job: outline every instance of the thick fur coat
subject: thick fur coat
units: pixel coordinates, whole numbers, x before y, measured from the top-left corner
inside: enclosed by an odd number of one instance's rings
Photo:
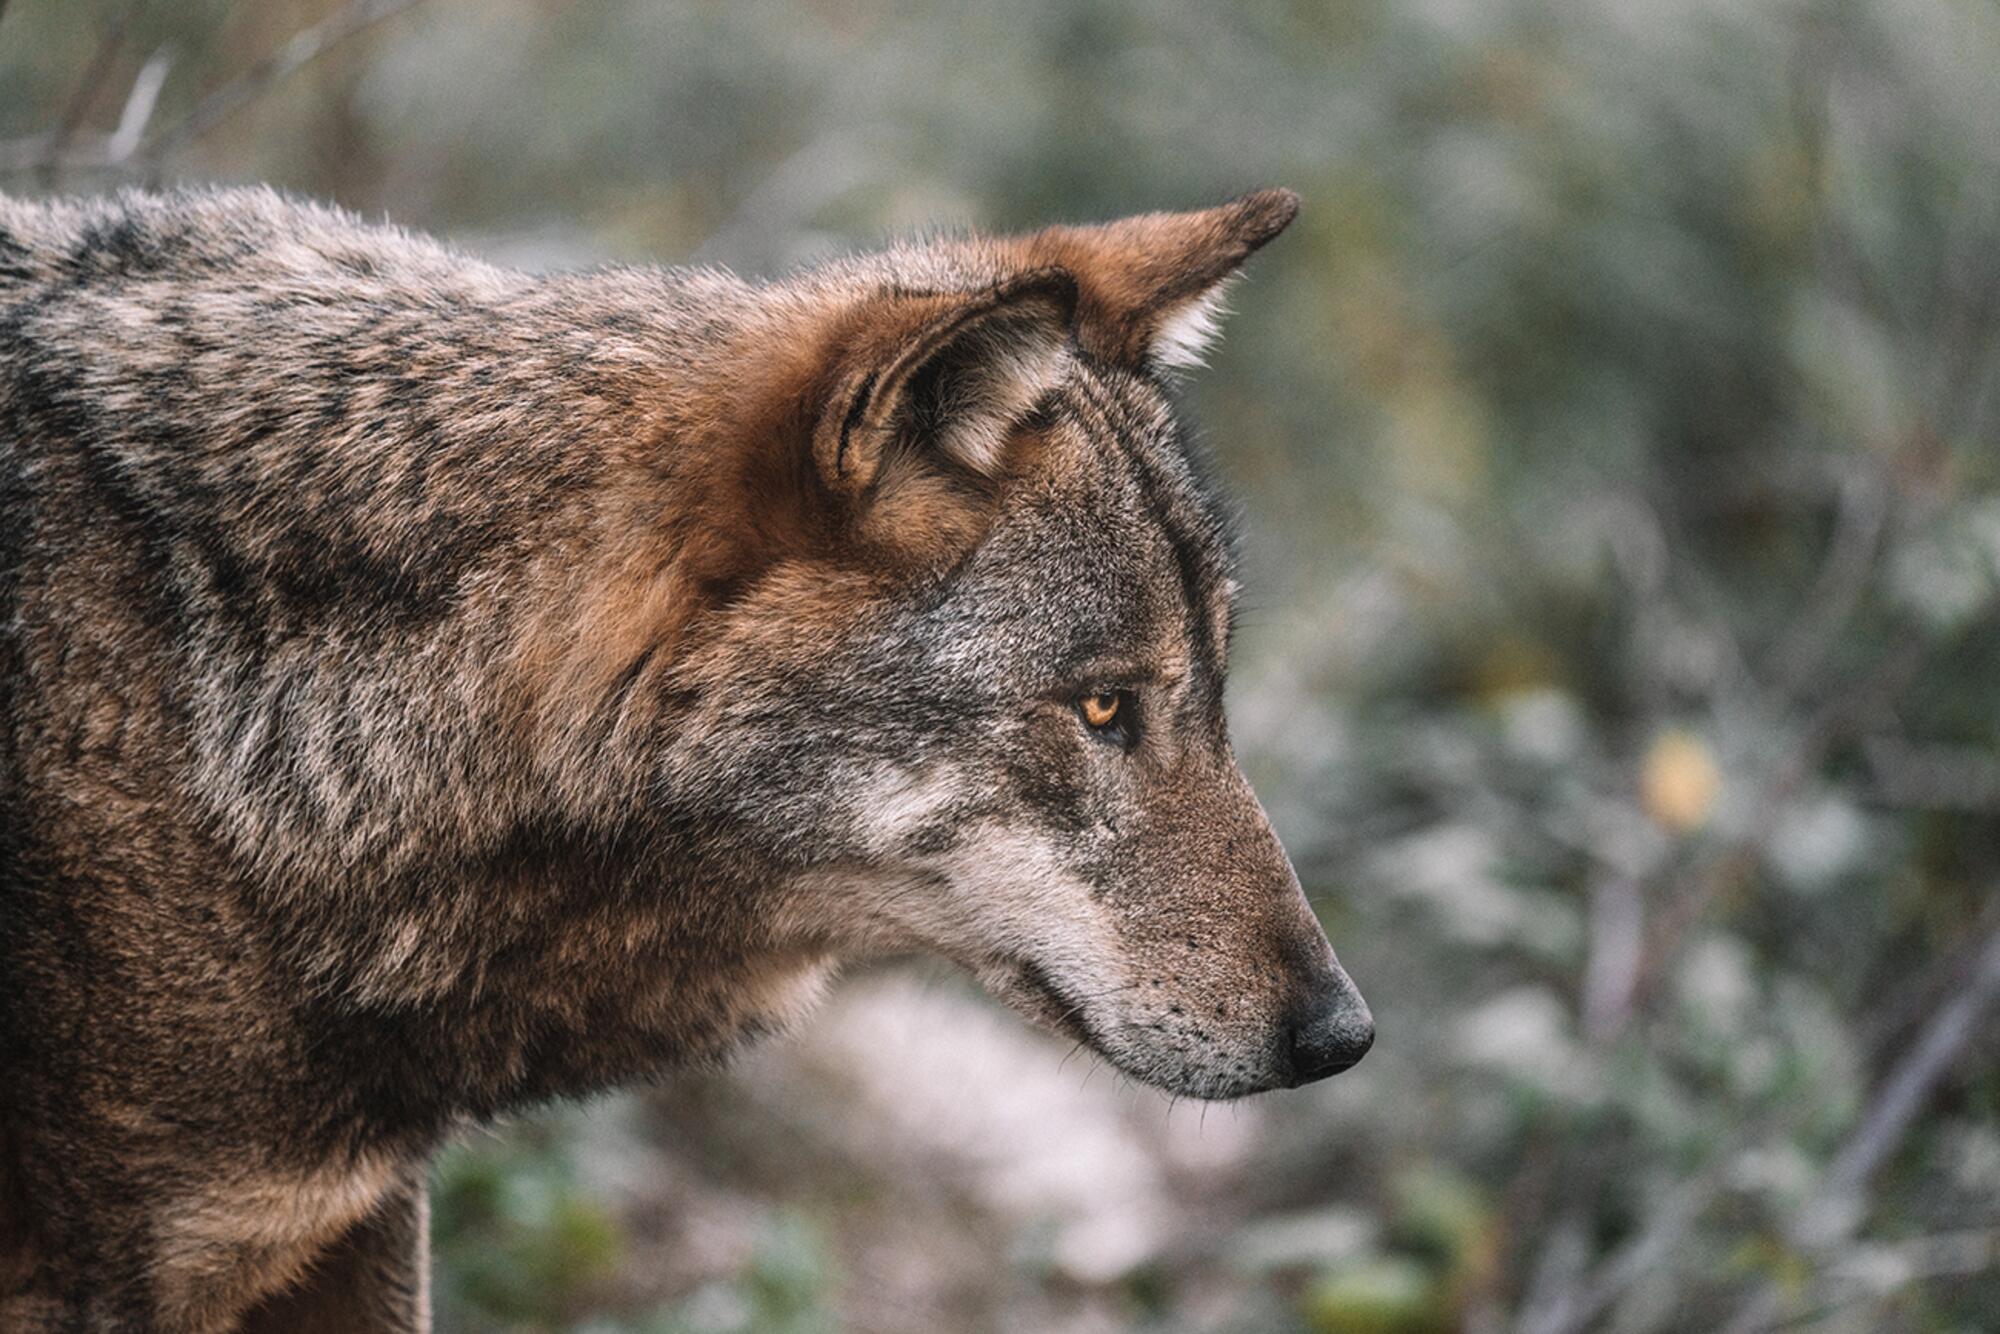
[[[1221,706],[1233,590],[1228,527],[1159,379],[1200,349],[1220,287],[1296,210],[1279,190],[1209,210],[1003,238],[931,239],[758,286],[718,272],[635,269],[540,277],[498,269],[424,239],[254,189],[0,204],[0,1328],[11,1330],[413,1330],[425,1327],[423,1173],[433,1146],[466,1120],[712,1060],[798,1017],[842,958],[919,948],[944,953],[1029,1017],[1082,1039],[1134,1076],[1193,1096],[1226,1097],[1315,1078],[1358,1060],[1373,1030],[1229,751]]]

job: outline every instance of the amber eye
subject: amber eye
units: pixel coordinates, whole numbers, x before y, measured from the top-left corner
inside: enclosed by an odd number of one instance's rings
[[[1128,752],[1137,746],[1139,734],[1139,720],[1136,701],[1131,691],[1114,689],[1099,689],[1078,696],[1075,703],[1078,713],[1094,737],[1113,744]]]
[[[1109,729],[1117,721],[1122,703],[1121,696],[1115,692],[1100,692],[1081,697],[1080,706],[1085,720],[1092,728]]]

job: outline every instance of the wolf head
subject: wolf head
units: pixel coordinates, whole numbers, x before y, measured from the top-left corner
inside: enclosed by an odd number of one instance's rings
[[[1218,1098],[1304,1083],[1351,1067],[1372,1043],[1372,1018],[1307,905],[1288,860],[1232,754],[1223,708],[1235,589],[1229,523],[1179,424],[1161,376],[1196,359],[1214,330],[1217,297],[1245,259],[1292,220],[1296,196],[1268,190],[1217,208],[1002,239],[938,239],[828,266],[768,289],[760,318],[736,335],[730,404],[704,411],[751,447],[720,462],[680,461],[709,525],[682,542],[717,613],[673,682],[704,716],[668,762],[664,787],[704,791],[711,825],[780,852],[793,931],[837,953],[925,947],[963,963],[998,997],[1041,1024],[1084,1042],[1128,1074],[1183,1095]]]

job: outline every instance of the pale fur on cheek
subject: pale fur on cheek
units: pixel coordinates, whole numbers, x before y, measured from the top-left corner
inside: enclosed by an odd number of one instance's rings
[[[1116,936],[1090,886],[1067,867],[1053,840],[1042,832],[988,816],[976,818],[939,852],[913,850],[918,835],[937,826],[973,785],[972,778],[948,765],[936,765],[918,769],[886,765],[858,785],[854,809],[856,840],[872,870],[843,876],[845,892],[868,906],[877,945],[901,939],[915,940],[972,966],[997,957],[1035,959],[1040,966],[1064,972],[1110,967],[1116,959]]]
[[[944,765],[917,770],[901,766],[884,766],[860,785],[856,802],[857,829],[867,853],[880,857],[894,857],[915,832],[926,825],[959,796],[964,785],[961,776]]]

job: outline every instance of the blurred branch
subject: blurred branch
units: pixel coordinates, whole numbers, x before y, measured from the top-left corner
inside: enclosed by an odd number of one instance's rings
[[[1591,1252],[1587,1217],[1581,1209],[1571,1208],[1549,1230],[1548,1237],[1535,1264],[1516,1328],[1524,1334],[1554,1334],[1574,1328],[1571,1312],[1578,1279],[1588,1264]]]
[[[1868,1182],[1905,1139],[1924,1103],[1972,1038],[1987,1011],[2000,999],[2000,926],[1989,928],[1977,951],[1977,964],[1960,988],[1944,998],[1914,1046],[1883,1083],[1796,1218],[1792,1240],[1803,1250],[1825,1250],[1850,1236],[1864,1216],[1860,1195]],[[1715,1155],[1710,1169],[1672,1193],[1634,1237],[1585,1275],[1571,1266],[1568,1281],[1527,1304],[1517,1325],[1520,1334],[1575,1334],[1595,1326],[1619,1298],[1671,1254],[1725,1187],[1725,1165],[1755,1136],[1746,1135],[1735,1150]],[[1775,1283],[1761,1290],[1740,1309],[1726,1334],[1755,1334],[1778,1322],[1787,1294]],[[1958,1263],[1966,1234],[1953,1237],[1957,1249],[1937,1263]],[[1829,1279],[1844,1279],[1840,1261],[1829,1265]],[[1990,1234],[1980,1233],[1981,1245],[1990,1245]],[[1551,1251],[1560,1249],[1560,1238],[1549,1243]]]
[[[1963,988],[1946,999],[1911,1049],[1884,1082],[1799,1213],[1792,1229],[1793,1242],[1806,1251],[1823,1251],[1849,1238],[1866,1215],[1864,1190],[1874,1175],[1903,1142],[1917,1115],[1972,1038],[1987,1013],[2000,998],[2000,928],[1987,935],[1976,968]],[[1756,1334],[1780,1322],[1786,1302],[1785,1288],[1775,1282],[1767,1284],[1742,1305],[1724,1334]]]
[[[145,0],[128,0],[126,6],[104,30],[53,131],[48,137],[41,161],[36,164],[43,174],[46,184],[51,183],[59,161],[109,76],[131,23],[143,9]]]
[[[1862,754],[1872,781],[1870,799],[1893,807],[1980,812],[2000,811],[2000,759],[1981,749],[1915,745],[1895,735],[1870,736],[1862,742]]]
[[[1850,477],[1841,488],[1838,515],[1819,574],[1796,620],[1786,629],[1774,654],[1776,688],[1786,696],[1794,694],[1806,687],[1831,656],[1839,634],[1859,606],[1874,571],[1890,511],[1891,488],[1877,469],[1865,475]]]
[[[184,117],[150,136],[145,133],[168,69],[165,51],[156,52],[139,71],[124,103],[117,128],[88,147],[71,149],[78,124],[107,76],[136,5],[108,32],[55,131],[0,143],[0,171],[37,170],[51,177],[62,170],[117,170],[139,162],[155,166],[181,151],[317,58],[371,27],[416,7],[424,0],[353,0],[332,15],[294,35],[280,48],[199,101]]]
[[[1976,1229],[1914,1239],[1906,1242],[1858,1248],[1831,1265],[1803,1288],[1797,1310],[1780,1318],[1775,1310],[1765,1313],[1764,1323],[1751,1327],[1761,1329],[1816,1320],[1862,1301],[1882,1302],[1904,1288],[1934,1278],[1971,1276],[1991,1271],[2000,1261],[2000,1232]]]
[[[117,164],[128,159],[141,143],[171,63],[171,59],[164,47],[149,57],[135,78],[119,117],[118,123],[105,144],[106,157]]]
[[[1582,985],[1582,1019],[1584,1032],[1592,1042],[1602,1042],[1616,1035],[1625,1023],[1644,960],[1644,907],[1637,878],[1614,872],[1601,878],[1593,888],[1588,919],[1589,942]]]
[[[1634,984],[1630,1011],[1638,1011],[1656,991],[1683,939],[1716,899],[1751,875],[1762,855],[1763,845],[1796,792],[1820,766],[1834,746],[1873,719],[1884,703],[1900,695],[1917,673],[1925,650],[1922,640],[1912,637],[1892,647],[1852,689],[1827,702],[1809,722],[1789,756],[1771,771],[1757,799],[1744,833],[1688,872],[1671,895],[1651,935]]]
[[[2000,1263],[2000,1231],[1977,1229],[1922,1237],[1891,1245],[1873,1246],[1830,1267],[1817,1286],[1849,1290],[1850,1295],[1829,1300],[1825,1309],[1834,1309],[1857,1298],[1879,1300],[1907,1286],[1933,1278],[1971,1275],[1989,1271]]]
[[[1651,933],[1646,930],[1644,878],[1627,872],[1606,874],[1593,889],[1581,1005],[1585,1039],[1600,1051],[1618,1039],[1634,1018],[1648,1009],[1684,939],[1717,899],[1751,875],[1783,810],[1839,741],[1873,719],[1884,703],[1902,693],[1921,663],[1922,648],[1913,642],[1891,649],[1853,689],[1828,702],[1805,726],[1792,753],[1769,772],[1743,835],[1681,875]],[[1675,1195],[1634,1239],[1589,1274],[1573,1273],[1568,1282],[1552,1283],[1525,1307],[1518,1327],[1525,1334],[1574,1334],[1595,1322],[1622,1293],[1668,1255],[1721,1190],[1721,1178],[1712,1172]],[[1873,562],[1874,533],[1865,539],[1866,557],[1834,581],[1822,580],[1819,598],[1830,610],[1803,618],[1800,625],[1815,627],[1782,671],[1795,684],[1810,677],[1830,652],[1837,627],[1852,612]],[[1548,1243],[1542,1264],[1552,1264],[1560,1238]],[[1856,527],[1876,530],[1880,522],[1859,518]]]
[[[355,0],[327,18],[293,36],[283,47],[203,99],[186,117],[160,134],[147,146],[146,157],[155,160],[166,158],[202,137],[242,108],[333,48],[375,25],[416,7],[424,0]]]
[[[1848,1206],[1891,1153],[1899,1146],[1921,1106],[1970,1040],[1988,1009],[2000,998],[2000,929],[1989,933],[1975,969],[1962,990],[1950,997],[1879,1091],[1863,1120],[1827,1170],[1815,1203],[1805,1211],[1800,1238],[1807,1246],[1833,1240],[1853,1228],[1859,1217]]]
[[[1671,1256],[1681,1239],[1721,1191],[1721,1174],[1714,1170],[1678,1189],[1653,1216],[1642,1231],[1586,1275],[1544,1305],[1525,1312],[1517,1327],[1522,1334],[1569,1334],[1591,1327],[1619,1297],[1654,1267]]]
[[[850,135],[834,132],[820,135],[793,152],[767,173],[740,199],[727,218],[695,250],[687,262],[697,264],[739,257],[758,248],[767,248],[804,225],[816,211],[866,182],[875,158]]]
[[[2000,929],[2000,896],[1985,902],[1975,921],[1967,923],[1962,940],[1953,948],[1939,951],[1926,965],[1921,976],[1908,977],[1890,988],[1870,988],[1876,997],[1862,1028],[1862,1048],[1873,1054],[1872,1068],[1886,1067],[1893,1054],[1907,1049],[1915,1032],[1977,972],[1988,935]]]

